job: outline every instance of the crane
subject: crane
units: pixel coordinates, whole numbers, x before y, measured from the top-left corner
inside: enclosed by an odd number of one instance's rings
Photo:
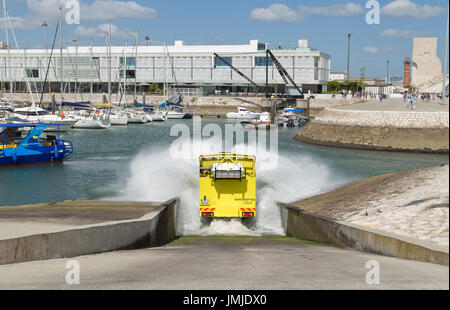
[[[248,81],[254,86],[257,88],[261,86],[258,85],[254,82],[252,80],[239,70],[233,66],[229,63],[223,58],[216,53],[214,53],[214,56],[218,58],[232,69],[241,76]]]
[[[284,82],[285,82],[286,86],[290,83],[297,89],[301,97],[303,97],[303,93],[302,88],[297,85],[285,69],[271,51],[267,49],[266,52],[268,56],[270,56]],[[268,82],[266,79],[266,86]],[[266,64],[267,66],[267,61]]]

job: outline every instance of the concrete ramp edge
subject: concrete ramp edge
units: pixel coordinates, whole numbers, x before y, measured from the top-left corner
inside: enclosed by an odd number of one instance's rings
[[[36,260],[64,258],[110,251],[160,246],[173,241],[176,237],[176,216],[179,199],[173,199],[163,203],[154,210],[138,219],[103,223],[83,226],[78,228],[51,233],[45,233],[4,240],[0,240],[0,265]]]
[[[278,203],[281,212],[283,225],[286,232],[287,236],[334,245],[339,247],[350,248],[360,251],[411,260],[421,261],[449,266],[449,249],[432,243],[414,239],[383,231],[362,226],[342,222],[307,212],[302,209],[292,205],[283,203]]]

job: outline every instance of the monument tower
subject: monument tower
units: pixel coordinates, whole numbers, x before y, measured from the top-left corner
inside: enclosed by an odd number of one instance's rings
[[[409,85],[411,84],[411,63],[410,58],[411,57],[407,56],[404,61],[404,78],[403,87],[405,88]]]

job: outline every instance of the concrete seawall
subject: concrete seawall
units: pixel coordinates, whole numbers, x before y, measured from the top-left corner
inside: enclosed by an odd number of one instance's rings
[[[0,264],[7,264],[23,262],[27,261],[68,257],[118,250],[158,246],[171,242],[176,238],[176,218],[178,199],[174,199],[161,204],[143,216],[137,219],[113,221],[80,226],[70,229],[47,233],[41,233],[0,240]]]
[[[282,210],[282,216],[287,236],[308,240],[330,244],[335,246],[352,248],[360,251],[407,259],[439,264],[449,266],[449,253],[447,248],[432,244],[370,228],[352,224],[345,223],[307,212],[298,207],[287,204],[279,204]]]
[[[449,153],[449,112],[399,111],[364,111],[327,108],[296,135],[295,139],[302,142],[328,146],[388,151],[399,151],[433,153]]]

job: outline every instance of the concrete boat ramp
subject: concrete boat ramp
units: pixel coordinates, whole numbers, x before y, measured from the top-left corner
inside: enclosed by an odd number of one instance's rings
[[[206,237],[189,236],[176,237],[176,219],[178,200],[174,199],[163,203],[110,202],[104,201],[83,200],[15,207],[0,207],[0,289],[449,289],[449,266],[383,256],[289,237],[210,236]],[[65,281],[69,270],[66,264],[75,260],[79,265],[80,284],[70,285]],[[379,270],[379,283],[367,280],[372,270]]]

